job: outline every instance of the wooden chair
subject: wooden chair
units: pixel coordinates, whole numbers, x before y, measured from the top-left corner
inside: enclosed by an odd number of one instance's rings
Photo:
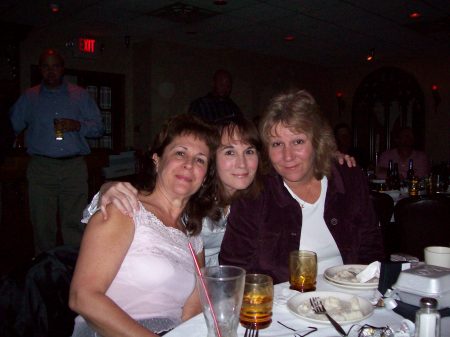
[[[398,232],[398,237],[395,246],[397,252],[405,253],[419,258],[422,262],[424,258],[424,248],[428,246],[450,246],[450,199],[445,197],[433,196],[409,198],[401,199],[395,206],[394,211],[395,224]]]
[[[370,197],[372,201],[379,224],[381,228],[385,250],[387,256],[394,252],[395,248],[395,242],[397,233],[395,232],[396,228],[391,222],[392,217],[394,209],[394,201],[391,196],[387,194],[373,191],[370,191]]]

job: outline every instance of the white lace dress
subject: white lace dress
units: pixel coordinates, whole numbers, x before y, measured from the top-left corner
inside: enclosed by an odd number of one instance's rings
[[[134,319],[154,332],[158,333],[169,330],[180,324],[183,305],[194,289],[195,283],[195,267],[188,245],[190,241],[196,253],[201,252],[203,248],[200,236],[189,237],[177,229],[165,226],[154,214],[148,211],[140,203],[140,210],[134,214],[135,233],[132,243],[116,276],[106,293],[118,305]],[[75,320],[74,337],[98,336],[90,329],[82,317],[78,316]]]

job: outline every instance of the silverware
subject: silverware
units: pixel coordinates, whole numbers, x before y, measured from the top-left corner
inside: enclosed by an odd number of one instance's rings
[[[246,328],[245,332],[244,337],[258,337],[259,335],[259,331],[256,329],[252,329]]]
[[[328,314],[319,297],[311,297],[310,299],[310,303],[313,310],[316,314],[322,314],[326,315],[326,316],[338,333],[342,336],[347,336],[347,334],[340,324],[338,323]]]
[[[293,331],[294,333],[294,337],[304,337],[308,335],[317,331],[318,329],[315,327],[309,326],[306,328],[310,330],[309,331],[305,331],[306,329],[297,330],[288,326],[285,324],[279,321],[276,322],[288,329]]]

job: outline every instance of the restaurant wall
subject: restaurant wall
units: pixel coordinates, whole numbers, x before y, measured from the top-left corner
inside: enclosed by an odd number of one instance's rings
[[[76,45],[71,48],[67,47],[66,43],[79,36],[79,35],[63,29],[55,29],[46,30],[44,29],[39,31],[30,33],[25,40],[21,42],[20,51],[20,83],[22,92],[30,87],[30,73],[31,65],[37,65],[39,56],[42,51],[47,48],[53,48],[59,51],[65,59],[65,68],[77,70],[102,72],[118,74],[125,74],[125,111],[124,111],[126,127],[125,128],[125,143],[128,147],[133,145],[132,130],[129,126],[133,125],[133,102],[132,97],[133,87],[132,70],[133,51],[131,47],[126,48],[123,37],[97,39],[98,54],[92,58],[84,58],[75,56],[74,49]],[[100,51],[101,44],[104,48]]]
[[[341,115],[338,115],[337,104],[331,117],[333,124],[343,121],[351,124],[352,101],[353,97],[359,85],[368,74],[384,66],[390,66],[397,67],[414,76],[423,91],[425,99],[425,150],[434,163],[438,163],[442,161],[448,161],[450,157],[450,60],[447,58],[440,59],[435,58],[433,59],[426,59],[393,63],[377,63],[364,67],[354,67],[330,70],[330,74],[333,79],[333,91],[342,91],[344,94],[345,108]],[[436,111],[435,111],[431,88],[433,84],[438,85],[441,98],[441,101]]]
[[[170,116],[187,111],[189,104],[192,100],[209,92],[212,84],[212,75],[218,68],[225,68],[232,73],[234,80],[233,91],[231,96],[248,118],[253,118],[262,112],[270,99],[274,94],[289,88],[303,88],[312,92],[326,112],[332,111],[334,99],[327,71],[323,68],[284,59],[227,49],[207,49],[184,46],[179,44],[151,40],[131,43],[127,48],[122,37],[97,39],[97,47],[104,46],[103,50],[94,58],[82,58],[74,56],[73,49],[66,47],[67,42],[77,36],[64,29],[50,29],[30,33],[21,44],[21,65],[20,79],[22,92],[30,86],[30,65],[37,64],[38,56],[43,49],[51,47],[60,51],[65,58],[66,68],[70,69],[125,74],[125,145],[143,149],[147,148],[164,121]]]
[[[211,90],[213,73],[218,69],[224,68],[230,71],[234,79],[231,97],[240,107],[243,112],[248,118],[252,119],[263,111],[269,100],[274,94],[291,87],[306,88],[311,91],[324,106],[330,105],[329,97],[332,89],[328,84],[328,72],[322,68],[291,61],[239,51],[224,49],[205,49],[158,41],[147,41],[134,46],[135,55],[134,62],[135,83],[146,83],[139,95],[148,95],[143,99],[139,100],[135,99],[135,129],[140,131],[135,138],[138,144],[142,145],[149,144],[165,119],[170,116],[187,111],[190,103],[193,99],[205,95]],[[147,85],[150,77],[150,86]]]

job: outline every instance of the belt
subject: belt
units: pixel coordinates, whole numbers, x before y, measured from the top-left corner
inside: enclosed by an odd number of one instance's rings
[[[42,155],[32,155],[34,156],[44,158],[56,160],[62,160],[60,161],[74,159],[76,158],[80,158],[84,156],[80,155],[76,155],[63,157],[53,157]]]

